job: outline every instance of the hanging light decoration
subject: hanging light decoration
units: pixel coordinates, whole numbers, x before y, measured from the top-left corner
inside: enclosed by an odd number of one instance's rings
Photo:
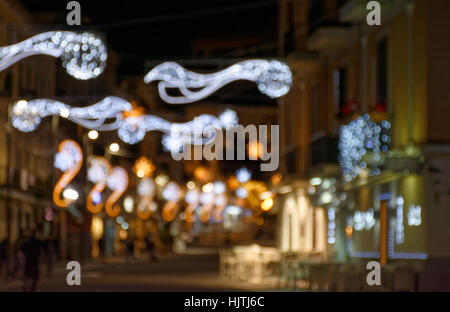
[[[44,99],[37,99],[29,101],[22,100],[15,103],[11,111],[11,123],[18,130],[24,132],[30,132],[35,130],[41,122],[42,118],[57,115],[72,121],[86,128],[100,131],[117,130],[119,138],[124,142],[130,144],[136,144],[142,141],[148,131],[160,131],[164,133],[162,143],[165,148],[170,151],[182,148],[186,144],[205,144],[211,142],[215,135],[215,131],[209,131],[204,138],[204,129],[228,129],[237,125],[237,117],[235,111],[227,110],[217,117],[207,114],[203,114],[196,117],[191,121],[184,123],[172,123],[159,117],[151,115],[130,115],[124,118],[124,113],[132,112],[133,108],[131,103],[121,98],[115,97],[108,97],[98,103],[85,107],[72,107],[59,101]],[[113,122],[106,122],[112,118]]]
[[[164,189],[162,193],[163,198],[167,200],[167,202],[164,206],[162,210],[162,215],[164,220],[168,222],[169,222],[173,221],[176,216],[178,212],[178,205],[177,203],[181,196],[181,190],[177,183],[173,182],[169,182]]]
[[[91,161],[90,166],[88,170],[87,175],[88,180],[94,183],[93,187],[89,193],[87,199],[87,208],[91,213],[95,214],[100,212],[103,208],[103,203],[101,198],[101,194],[105,189],[107,185],[107,180],[111,170],[111,165],[109,161],[105,158],[100,156],[95,156]]]
[[[389,122],[383,121],[379,124],[372,121],[369,115],[365,114],[352,121],[347,125],[341,126],[340,130],[339,145],[340,154],[339,161],[346,181],[350,181],[355,178],[360,174],[366,174],[371,176],[380,174],[380,170],[378,167],[381,162],[381,154],[388,151],[390,141],[389,130],[391,126]]]
[[[231,82],[238,80],[248,80],[256,83],[260,92],[272,98],[277,98],[283,96],[288,93],[292,84],[292,74],[289,68],[286,64],[276,60],[246,60],[235,64],[223,70],[216,73],[206,74],[201,74],[190,71],[175,62],[166,62],[158,65],[149,72],[144,78],[145,83],[150,83],[154,81],[159,81],[158,86],[158,90],[161,98],[166,102],[170,104],[183,104],[195,102],[205,98]],[[172,96],[167,93],[167,89],[174,89],[178,89],[182,96]]]
[[[118,128],[118,124],[122,117],[122,112],[132,110],[132,104],[122,98],[110,96],[95,104],[85,107],[74,107],[55,100],[43,99],[37,99],[29,101],[21,100],[15,103],[11,111],[11,123],[17,129],[23,132],[32,132],[38,127],[42,119],[49,116],[60,116],[76,123],[88,129],[103,130],[114,130]],[[114,119],[113,123],[105,123],[107,119]]]
[[[82,150],[78,143],[72,140],[65,140],[60,143],[58,148],[58,152],[55,156],[54,165],[57,169],[63,171],[63,174],[55,185],[53,193],[53,200],[55,204],[59,207],[64,208],[70,205],[75,199],[75,197],[67,196],[61,199],[61,194],[63,191],[75,177],[80,170],[83,162],[83,155]]]
[[[141,157],[137,159],[133,167],[133,171],[136,175],[138,178],[142,178],[152,176],[152,175],[156,168],[152,161],[146,157],[145,156],[141,156]]]
[[[121,208],[116,203],[119,199],[125,192],[127,189],[129,180],[127,171],[121,167],[117,166],[112,168],[111,172],[107,179],[107,187],[113,191],[106,201],[105,208],[105,212],[111,217],[117,217],[120,213]]]
[[[185,199],[186,203],[188,204],[184,212],[186,217],[185,219],[187,223],[193,223],[195,220],[195,212],[197,208],[200,203],[200,191],[196,188],[192,188],[194,189],[190,189],[186,192]]]
[[[34,55],[48,55],[61,58],[63,67],[65,68],[68,74],[79,80],[86,80],[98,77],[104,70],[106,66],[107,54],[107,50],[101,39],[90,33],[77,33],[66,31],[52,31],[39,34],[19,43],[4,47],[0,47],[0,72],[19,61],[27,57]]]
[[[138,205],[137,210],[137,215],[140,219],[145,220],[149,219],[153,212],[157,210],[156,204],[153,200],[156,193],[156,188],[155,183],[152,178],[146,177],[141,180],[138,186],[138,194],[140,195],[141,199]]]

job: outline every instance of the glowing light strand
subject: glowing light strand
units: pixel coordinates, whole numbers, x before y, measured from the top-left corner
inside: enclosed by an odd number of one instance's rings
[[[166,62],[158,65],[149,72],[144,78],[145,83],[150,83],[154,81],[159,81],[158,86],[158,90],[161,97],[165,102],[172,104],[185,104],[194,102],[205,98],[231,82],[238,80],[248,80],[256,83],[260,92],[272,98],[277,98],[283,96],[289,92],[292,82],[292,74],[289,68],[286,64],[276,60],[246,60],[235,64],[223,70],[216,73],[206,74],[195,73],[184,68],[180,65],[174,62]],[[174,96],[168,95],[167,89],[175,88],[179,90],[182,96]],[[195,91],[189,89],[201,89]]]
[[[107,180],[111,170],[111,165],[109,161],[105,158],[100,156],[96,156],[91,162],[90,166],[88,170],[87,175],[88,180],[94,183],[93,187],[89,193],[87,199],[87,208],[90,212],[95,214],[100,212],[103,208],[103,203],[101,199],[101,194],[105,189],[107,185]]]
[[[55,204],[59,207],[64,208],[68,207],[74,200],[67,198],[61,198],[61,193],[69,184],[73,180],[80,170],[83,162],[83,154],[81,148],[76,141],[69,140],[65,140],[60,143],[58,149],[58,153],[55,155],[54,166],[58,169],[64,172],[56,184],[54,188],[53,195],[53,200]]]
[[[101,39],[90,33],[84,33],[78,34],[73,32],[63,31],[52,31],[39,34],[19,43],[4,47],[0,47],[0,72],[19,61],[30,56],[42,54],[61,58],[63,67],[66,69],[67,73],[77,79],[84,80],[95,78],[101,74],[106,66],[107,54],[107,50]]]
[[[29,101],[19,101],[15,103],[11,111],[11,123],[17,129],[23,132],[29,132],[33,131],[40,125],[42,118],[50,116],[57,115],[68,119],[89,129],[102,130],[114,130],[118,128],[119,122],[122,118],[122,112],[132,110],[132,104],[121,98],[110,96],[95,104],[85,107],[72,107],[59,101],[46,99],[37,99]],[[106,123],[107,119],[114,119],[114,122]]]
[[[363,169],[367,169],[370,176],[376,175],[380,174],[379,166],[381,162],[381,154],[387,152],[389,147],[390,139],[389,135],[390,123],[386,121],[381,122],[379,125],[371,120],[368,114],[359,117],[348,124],[340,127],[339,148],[340,152],[339,161],[346,181],[350,181],[358,176]],[[371,151],[370,157],[365,156]]]

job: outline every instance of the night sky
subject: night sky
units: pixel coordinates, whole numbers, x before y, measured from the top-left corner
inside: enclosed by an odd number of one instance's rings
[[[226,0],[174,1],[170,0],[156,1],[129,0],[125,1],[97,0],[80,0],[83,22],[82,26],[69,26],[65,24],[67,12],[66,5],[69,1],[59,0],[47,0],[43,1],[29,0],[21,1],[31,13],[56,13],[56,20],[50,25],[40,25],[40,27],[52,29],[56,27],[74,30],[87,30],[104,32],[106,34],[108,47],[118,53],[120,60],[119,72],[123,74],[143,74],[145,62],[174,59],[183,59],[195,57],[192,52],[192,44],[193,40],[238,38],[250,36],[258,40],[257,47],[269,44],[269,48],[259,52],[245,50],[244,57],[266,56],[275,56],[275,44],[277,33],[277,19],[278,11],[277,0]],[[230,56],[230,51],[222,51],[216,55],[209,55],[210,58],[225,58]]]

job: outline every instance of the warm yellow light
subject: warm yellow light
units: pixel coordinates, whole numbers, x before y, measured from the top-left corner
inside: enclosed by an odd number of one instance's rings
[[[93,238],[93,239],[97,240],[101,238],[103,236],[104,230],[103,224],[103,220],[101,217],[95,216],[92,219],[91,227],[91,231]]]
[[[72,201],[77,200],[79,196],[78,192],[75,190],[70,188],[63,190],[63,197]]]
[[[272,208],[274,203],[272,198],[266,198],[261,204],[261,209],[264,211],[268,211]]]
[[[128,236],[128,232],[125,230],[121,229],[119,232],[119,238],[122,240],[126,240]]]
[[[271,178],[271,182],[273,185],[277,185],[281,182],[282,178],[282,175],[279,173],[275,173]]]
[[[264,151],[263,150],[263,145],[257,141],[254,141],[249,143],[248,150],[249,158],[252,159],[256,160],[260,158]]]
[[[69,109],[65,108],[63,108],[60,112],[60,116],[64,118],[68,118],[70,114],[70,113]]]
[[[120,149],[120,148],[119,144],[115,143],[112,143],[109,147],[110,151],[115,153],[119,151]]]
[[[28,102],[24,100],[21,100],[17,102],[17,103],[14,107],[14,113],[17,115],[21,115],[26,108],[27,108],[28,104]]]
[[[203,192],[208,193],[213,191],[214,190],[214,186],[213,183],[206,183],[208,184],[203,185],[202,190]]]
[[[156,185],[157,184],[159,185],[162,186],[166,185],[169,180],[169,178],[165,175],[161,174],[159,175],[155,178]]]
[[[189,190],[190,188],[190,190],[195,188],[196,185],[194,181],[188,181],[186,185]]]
[[[90,138],[88,139],[95,140],[98,138],[99,134],[96,130],[92,130],[88,132],[88,136]]]
[[[137,159],[134,165],[133,170],[137,176],[137,177],[142,178],[152,176],[154,171],[156,167],[155,166],[151,160],[144,156],[141,156],[141,157]]]

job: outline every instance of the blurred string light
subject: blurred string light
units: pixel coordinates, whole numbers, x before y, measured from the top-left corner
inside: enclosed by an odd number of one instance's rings
[[[200,217],[200,221],[205,222],[209,221],[211,216],[211,212],[214,206],[215,200],[215,194],[213,191],[213,184],[211,184],[207,183],[201,190],[203,191],[200,195],[200,203],[201,205],[199,209]],[[210,187],[209,187],[210,184],[212,186]],[[206,189],[205,186],[208,186]]]
[[[178,207],[177,203],[181,196],[181,190],[179,186],[176,182],[169,182],[164,189],[162,193],[163,198],[167,201],[162,209],[162,216],[165,221],[170,222],[174,220],[178,212]]]
[[[421,222],[421,206],[417,205],[410,205],[408,209],[407,217],[409,226],[420,226]]]
[[[381,160],[381,154],[388,151],[390,141],[389,130],[391,125],[388,121],[383,121],[379,124],[372,121],[369,115],[365,114],[352,121],[347,125],[341,126],[339,140],[339,151],[340,149],[339,161],[346,181],[350,181],[367,169],[370,176],[381,174],[378,166]],[[363,158],[368,152],[372,152],[370,162]]]
[[[114,153],[115,153],[119,152],[120,148],[119,144],[117,143],[112,143],[111,145],[110,143],[109,150]]]
[[[88,132],[88,138],[92,140],[96,140],[98,138],[99,134],[96,130],[92,130]]]
[[[108,188],[112,190],[112,192],[106,201],[105,208],[105,212],[111,217],[115,217],[119,215],[121,210],[120,205],[115,204],[119,199],[125,192],[128,186],[129,180],[127,171],[121,167],[117,166],[112,168],[111,172],[107,179],[107,184]]]
[[[136,175],[138,178],[142,178],[152,176],[156,168],[152,161],[146,157],[145,156],[141,156],[141,157],[137,159],[133,167],[133,171]]]
[[[195,220],[195,211],[199,205],[200,203],[200,192],[196,187],[195,189],[195,184],[194,182],[194,187],[190,189],[188,185],[189,190],[186,193],[185,198],[185,202],[188,204],[184,210],[186,223],[187,222],[192,224]],[[192,182],[194,181],[189,181]]]
[[[123,117],[123,113],[132,111],[132,104],[124,99],[116,97],[107,97],[98,103],[85,107],[73,107],[58,101],[46,99],[37,99],[29,101],[21,100],[15,103],[11,111],[11,123],[17,129],[23,132],[30,132],[35,130],[41,122],[42,118],[50,116],[60,116],[76,123],[88,129],[104,131],[117,130],[119,138],[127,144],[137,144],[143,140],[147,132],[154,131],[159,131],[163,132],[162,144],[167,151],[179,151],[187,144],[205,144],[211,142],[215,136],[214,130],[233,128],[239,122],[236,113],[231,110],[224,111],[217,117],[207,114],[202,114],[196,117],[191,121],[184,123],[173,123],[153,115],[143,115]],[[113,122],[106,122],[112,118]]]
[[[242,183],[248,182],[251,178],[252,176],[251,171],[244,167],[239,169],[236,172],[236,177],[239,182]]]
[[[87,199],[87,209],[92,213],[99,213],[103,208],[103,203],[101,199],[101,194],[105,189],[107,185],[107,180],[111,170],[111,165],[109,161],[105,158],[100,156],[95,156],[91,161],[87,173],[87,179],[91,182],[95,184],[89,193]]]
[[[405,239],[404,230],[404,222],[403,224],[404,214],[403,212],[404,208],[404,200],[401,196],[397,198],[396,203],[396,227],[395,225],[396,231],[395,240],[397,244],[401,244],[403,243]]]
[[[124,210],[128,213],[132,213],[134,208],[134,201],[132,197],[131,196],[127,196],[124,200],[123,202]]]
[[[172,123],[159,117],[151,115],[145,115],[129,117],[120,121],[118,129],[118,135],[121,140],[129,144],[136,144],[143,140],[147,132],[154,131],[160,131],[164,133],[162,141],[164,148],[168,151],[177,151],[181,150],[185,144],[205,144],[211,142],[215,135],[214,129],[227,129],[236,126],[238,121],[237,117],[234,111],[226,110],[217,117],[207,114],[202,114],[194,118],[194,120],[184,123]],[[224,116],[231,115],[236,116],[233,118]],[[203,135],[207,135],[206,139]]]
[[[141,198],[137,207],[137,216],[143,220],[147,220],[157,209],[156,203],[153,200],[156,193],[156,186],[154,180],[148,177],[144,177],[140,182],[138,186],[138,193]]]
[[[328,208],[328,243],[331,244],[335,244],[336,240],[336,225],[335,221],[336,211],[334,207],[330,207],[332,208]]]
[[[85,107],[72,107],[59,101],[47,99],[37,99],[29,101],[21,100],[15,103],[11,111],[11,123],[17,129],[23,132],[30,132],[35,130],[41,122],[42,118],[50,116],[60,116],[70,120],[88,129],[103,130],[114,130],[118,128],[119,122],[122,118],[122,112],[132,110],[132,104],[122,98],[110,96],[105,98],[101,101],[95,104]],[[106,123],[106,119],[115,119],[110,123]]]
[[[63,191],[75,177],[81,169],[83,161],[83,155],[82,150],[78,143],[72,140],[64,140],[59,144],[58,151],[55,156],[54,165],[58,170],[64,171],[62,175],[55,185],[53,192],[53,200],[55,204],[59,207],[64,208],[70,205],[76,199],[71,196],[61,198],[61,194]]]
[[[73,32],[63,31],[52,31],[39,34],[19,43],[4,47],[0,47],[0,72],[19,61],[27,57],[35,55],[48,55],[61,58],[63,67],[65,68],[68,74],[79,80],[87,80],[99,76],[104,70],[106,66],[107,54],[107,50],[101,39],[94,35],[89,33],[84,33],[78,34]]]
[[[353,226],[356,231],[369,230],[375,225],[374,211],[372,207],[365,212],[359,211],[355,211],[353,218]]]
[[[190,71],[175,62],[165,62],[158,65],[149,72],[144,78],[145,83],[150,83],[154,81],[159,81],[158,86],[158,90],[161,98],[166,102],[170,104],[183,104],[195,102],[205,98],[224,86],[236,80],[248,80],[256,83],[260,92],[272,98],[277,98],[283,96],[288,93],[292,84],[292,74],[289,68],[286,64],[276,60],[246,60],[235,64],[223,70],[216,73],[206,74],[201,74]],[[167,93],[167,89],[174,89],[178,89],[182,96],[172,96]]]

